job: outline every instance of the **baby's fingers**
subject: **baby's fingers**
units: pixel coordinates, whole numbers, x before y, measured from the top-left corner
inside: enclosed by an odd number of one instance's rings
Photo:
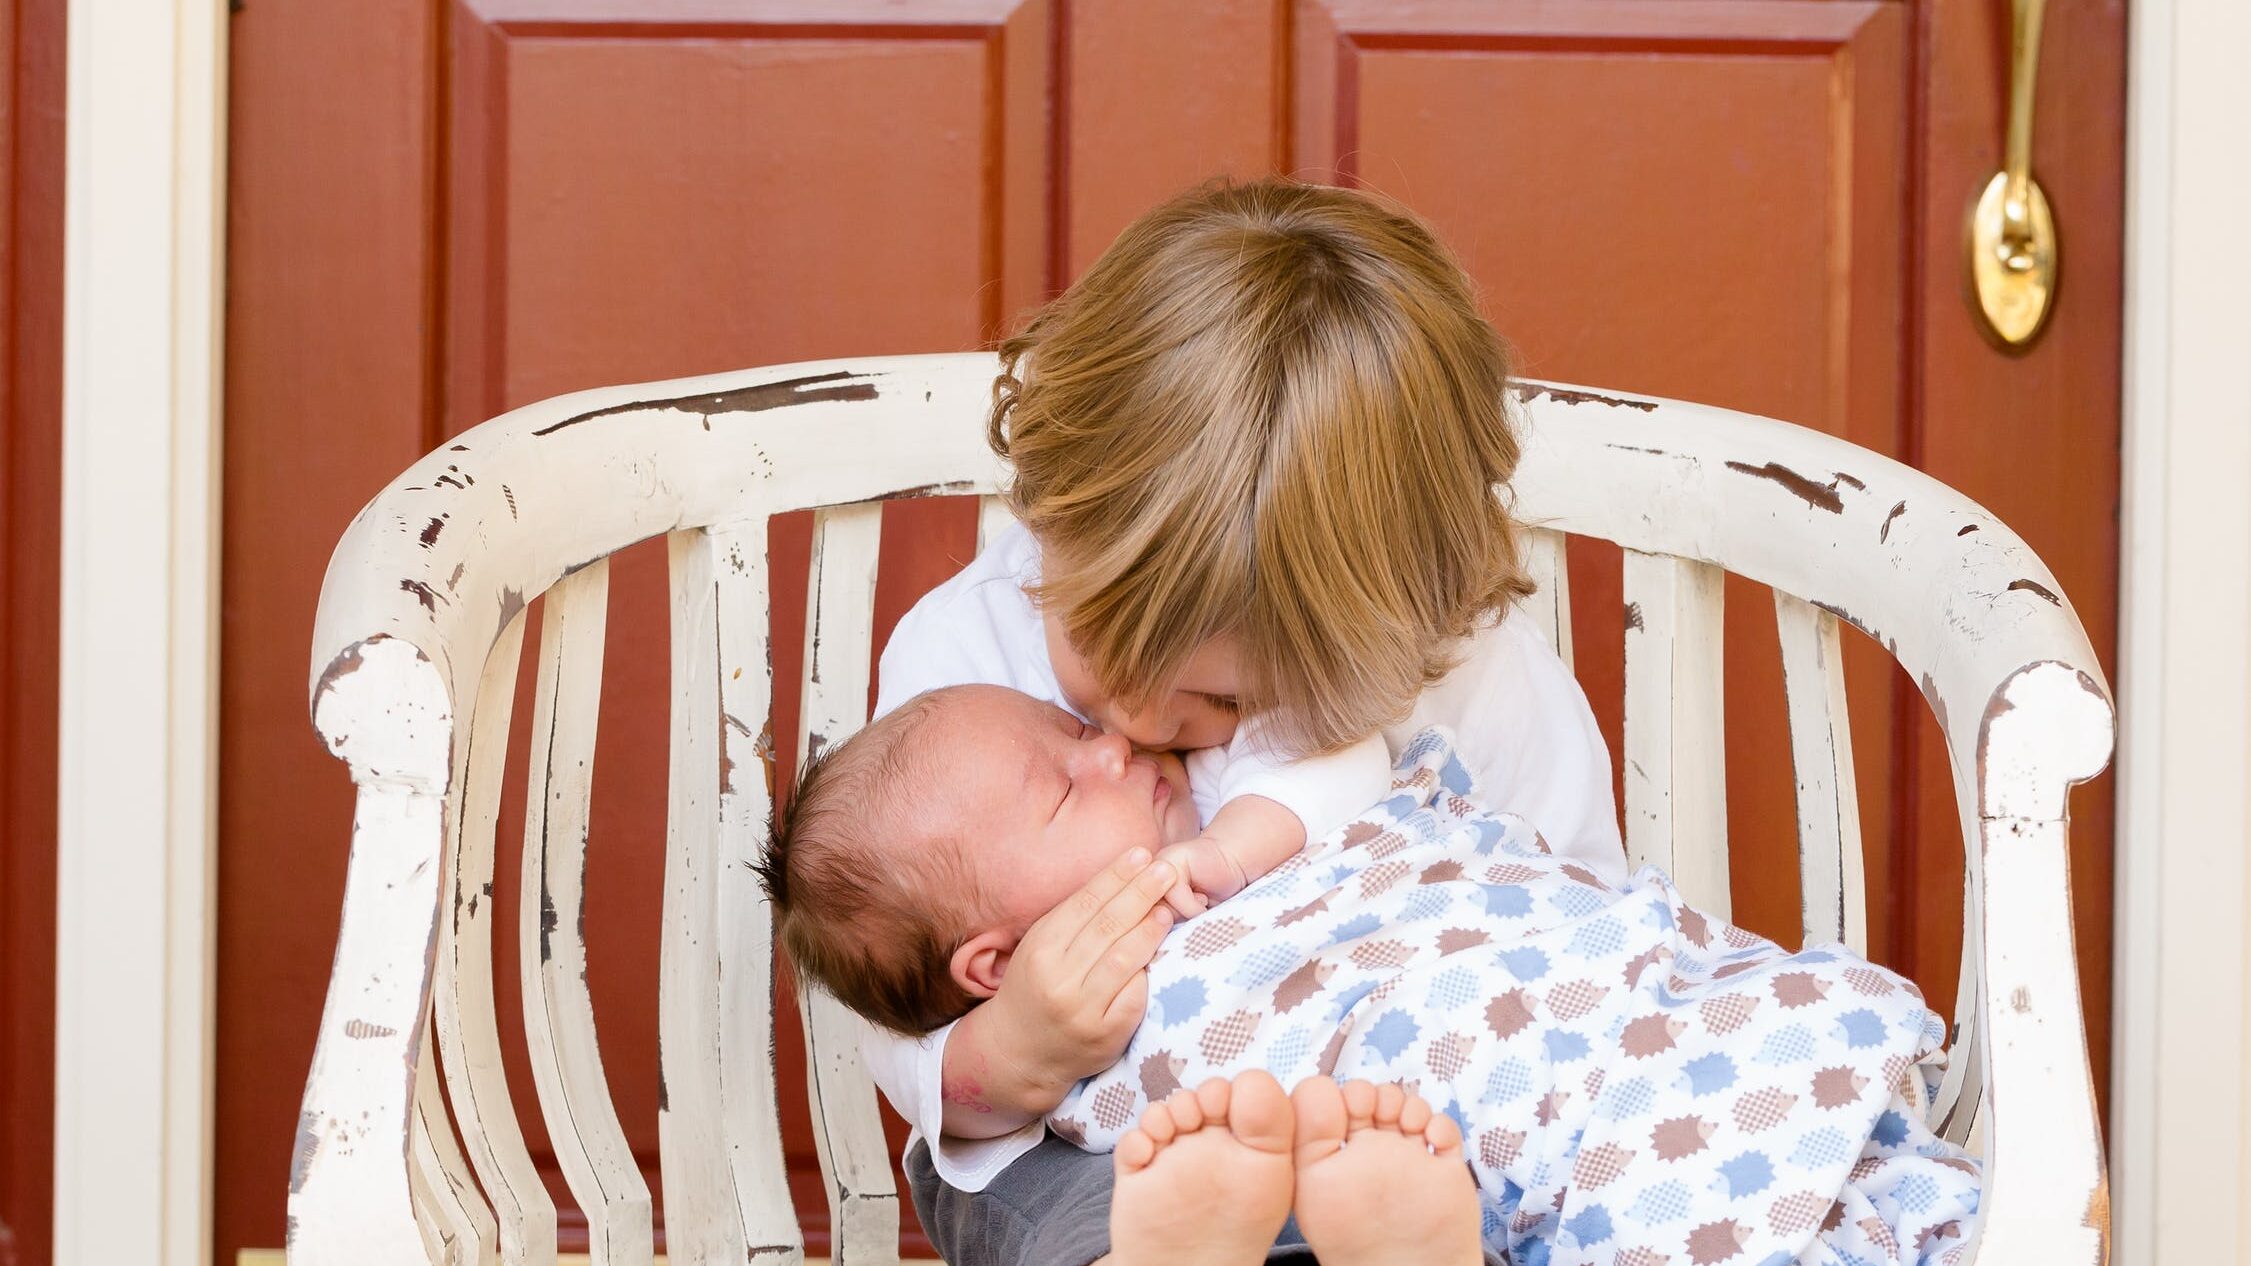
[[[1209,902],[1191,886],[1184,882],[1175,885],[1165,896],[1165,903],[1180,920],[1191,919],[1205,912],[1209,907]]]

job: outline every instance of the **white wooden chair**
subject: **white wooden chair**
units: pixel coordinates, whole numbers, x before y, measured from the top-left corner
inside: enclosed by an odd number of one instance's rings
[[[319,606],[310,686],[315,725],[358,786],[342,927],[299,1129],[288,1209],[293,1266],[554,1260],[556,1214],[527,1154],[501,1064],[490,949],[496,807],[527,601],[544,597],[522,884],[523,993],[536,1100],[601,1262],[649,1262],[652,1207],[604,1086],[577,931],[610,553],[662,533],[669,540],[672,622],[669,807],[660,976],[660,1162],[672,1262],[794,1261],[803,1251],[783,1173],[771,1055],[773,953],[768,912],[750,868],[769,808],[767,518],[816,509],[802,734],[834,743],[864,723],[881,500],[995,491],[1005,473],[982,440],[995,358],[965,354],[813,363],[581,393],[524,407],[476,428],[406,471],[352,522],[331,563]],[[1840,620],[1878,639],[1926,689],[1950,749],[1970,875],[1962,999],[1940,1120],[1988,1160],[1980,1260],[2019,1266],[2103,1260],[2108,1202],[2070,938],[2065,792],[2108,761],[2113,711],[2085,634],[2053,578],[2021,540],[1968,499],[1910,468],[1809,429],[1710,408],[1526,383],[1519,509],[1535,524],[1536,615],[1569,656],[1564,533],[1606,538],[1625,547],[1627,841],[1634,861],[1666,864],[1692,902],[1728,909],[1720,702],[1722,568],[1774,589],[1795,762],[1806,937],[1865,944],[1860,841],[1839,648]],[[816,995],[805,1005],[814,1116],[840,1262],[894,1261],[898,1211],[872,1091],[835,1002]],[[988,495],[981,537],[1008,521]]]

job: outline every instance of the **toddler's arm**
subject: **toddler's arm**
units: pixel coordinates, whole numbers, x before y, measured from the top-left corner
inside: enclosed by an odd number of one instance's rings
[[[1313,841],[1319,840],[1380,800],[1390,786],[1390,754],[1381,735],[1371,735],[1334,753],[1294,759],[1276,754],[1262,742],[1255,722],[1243,726],[1228,747],[1189,754],[1189,773],[1199,804],[1216,803],[1199,838],[1166,849],[1160,856],[1180,863],[1184,879],[1166,899],[1181,917],[1191,917],[1249,885]]]
[[[1197,838],[1168,847],[1159,856],[1180,866],[1181,879],[1166,896],[1166,903],[1182,918],[1192,917],[1236,893],[1304,847],[1308,839],[1306,827],[1296,811],[1263,795],[1245,794],[1225,802]]]

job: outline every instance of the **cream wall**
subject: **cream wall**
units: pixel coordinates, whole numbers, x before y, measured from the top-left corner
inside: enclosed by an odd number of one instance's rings
[[[2251,778],[2251,391],[2251,213],[2251,148],[2242,135],[2251,111],[2251,7],[2238,0],[2135,0],[2131,24],[2122,669],[2114,1087],[2111,1138],[2116,1263],[2251,1261],[2251,879]]]

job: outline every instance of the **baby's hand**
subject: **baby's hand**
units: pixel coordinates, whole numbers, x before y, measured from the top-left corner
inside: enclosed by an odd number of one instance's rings
[[[1182,919],[1196,917],[1212,905],[1238,893],[1249,881],[1244,869],[1227,848],[1217,839],[1205,835],[1165,848],[1157,854],[1157,860],[1172,863],[1182,878],[1165,894],[1164,903]]]

